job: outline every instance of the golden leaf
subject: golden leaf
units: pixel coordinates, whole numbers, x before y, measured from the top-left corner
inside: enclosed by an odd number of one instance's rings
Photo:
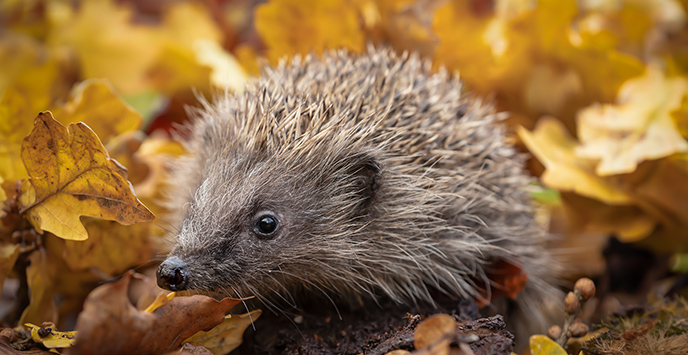
[[[322,54],[324,50],[329,49],[346,48],[355,52],[362,52],[365,47],[365,38],[357,7],[344,0],[273,0],[265,4],[259,5],[255,11],[255,27],[268,49],[268,57],[274,64],[282,57],[298,54],[307,54],[313,51],[317,54]]]
[[[59,118],[60,122],[65,125],[75,122],[83,122],[96,133],[101,141],[107,142],[113,137],[125,132],[133,131],[140,128],[142,119],[140,115],[119,98],[108,81],[104,79],[89,79],[75,85],[71,92],[69,101],[62,107],[54,110],[54,116]]]
[[[545,185],[563,191],[572,191],[584,196],[593,198],[611,204],[627,204],[632,203],[633,199],[627,192],[603,178],[596,176],[594,172],[594,162],[584,160],[575,155],[575,150],[578,143],[570,137],[561,123],[553,118],[543,118],[532,133],[520,126],[517,131],[519,136],[530,151],[546,168],[541,178]]]
[[[75,240],[85,240],[89,236],[79,219],[80,215],[112,220],[127,225],[142,221],[149,221],[154,218],[153,214],[137,200],[126,177],[126,172],[118,163],[110,158],[95,134],[83,123],[73,124],[66,128],[53,119],[50,112],[43,112],[36,118],[33,131],[22,143],[22,157],[30,177],[27,183],[22,184],[20,200],[22,210],[36,229],[49,231],[61,238]]]
[[[230,89],[235,92],[242,92],[247,81],[248,77],[237,60],[229,53],[224,50],[220,45],[212,41],[204,39],[199,39],[194,44],[194,48],[198,62],[201,64],[211,68],[210,82],[216,87],[222,89]]]
[[[208,331],[200,331],[185,340],[184,343],[198,343],[210,350],[213,354],[218,355],[226,354],[238,347],[243,341],[243,334],[247,327],[260,317],[262,310],[255,310],[249,313],[238,315],[227,315],[222,323],[219,324]]]
[[[532,355],[567,355],[567,353],[561,346],[551,339],[544,335],[534,335],[530,337],[530,351]]]
[[[76,331],[62,332],[58,331],[53,323],[45,322],[42,327],[29,323],[24,324],[31,332],[31,337],[34,342],[43,344],[47,348],[51,349],[60,348],[67,348],[72,346],[76,340]],[[41,336],[41,329],[48,334]]]
[[[578,131],[582,146],[576,148],[576,155],[582,158],[600,159],[596,169],[597,175],[602,176],[630,173],[634,171],[639,163],[646,160],[656,159],[688,151],[688,143],[680,134],[672,117],[672,112],[680,108],[688,87],[688,80],[682,77],[666,78],[656,66],[649,66],[644,76],[627,82],[620,88],[616,105],[597,105],[584,109],[578,116],[579,122]]]
[[[28,177],[26,170],[21,160],[21,143],[25,136],[31,131],[33,120],[37,112],[47,109],[53,100],[52,93],[52,86],[47,84],[55,80],[57,73],[57,65],[53,62],[47,62],[28,71],[22,77],[17,77],[3,93],[0,99],[0,176],[9,181],[18,181]]]
[[[67,5],[48,7],[58,21],[54,25],[54,30],[50,32],[47,41],[52,47],[68,48],[74,51],[81,65],[81,72],[85,78],[109,78],[115,87],[126,94],[142,92],[147,86],[146,73],[160,52],[160,44],[161,38],[148,27],[131,23],[132,11],[128,8],[110,0],[93,0],[81,3],[77,10]]]
[[[30,303],[24,310],[20,319],[19,324],[31,323],[56,322],[58,317],[57,308],[54,297],[54,282],[56,270],[53,259],[49,258],[45,251],[41,250],[36,250],[30,254],[29,259],[30,264],[26,269],[28,286],[30,291]]]

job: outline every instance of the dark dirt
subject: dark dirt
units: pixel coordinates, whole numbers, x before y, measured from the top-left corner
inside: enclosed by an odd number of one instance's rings
[[[423,319],[434,314],[443,313],[450,314],[459,322],[457,330],[457,339],[477,339],[469,344],[476,355],[487,354],[509,354],[513,349],[513,335],[505,330],[505,324],[501,316],[478,319],[478,308],[473,301],[444,302],[437,307],[419,305],[412,307],[388,304],[355,309],[339,309],[341,320],[333,306],[328,303],[319,303],[322,308],[316,306],[300,313],[294,313],[289,318],[282,314],[276,315],[266,311],[255,324],[255,331],[249,328],[244,335],[244,344],[232,354],[360,354],[381,355],[393,350],[402,349],[412,351],[414,330]]]

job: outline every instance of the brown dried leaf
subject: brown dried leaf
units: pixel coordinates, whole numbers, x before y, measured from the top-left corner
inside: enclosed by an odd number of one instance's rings
[[[418,325],[414,334],[414,347],[419,350],[431,346],[438,345],[438,348],[446,348],[446,353],[448,353],[451,341],[449,336],[455,333],[457,326],[456,320],[447,314],[437,314],[426,319]],[[438,350],[437,354],[444,353],[443,351]]]
[[[33,131],[22,143],[22,157],[30,177],[27,183],[23,184],[20,199],[22,211],[37,230],[47,230],[64,239],[77,240],[84,240],[89,237],[78,217],[87,216],[111,220],[127,225],[143,221],[151,221],[154,217],[152,213],[136,199],[130,184],[126,179],[126,171],[115,161],[110,158],[96,135],[83,123],[71,124],[68,129],[53,119],[51,112],[43,112],[36,118]]]
[[[73,349],[73,353],[82,354],[93,354],[134,353],[143,355],[150,354],[160,354],[177,349],[183,341],[199,331],[206,331],[223,322],[225,314],[241,300],[225,298],[221,301],[205,296],[176,297],[151,313],[139,310],[131,304],[127,295],[130,281],[133,273],[129,272],[119,281],[96,288],[88,297],[84,305],[84,309],[77,321],[76,330],[79,332],[77,342]]]

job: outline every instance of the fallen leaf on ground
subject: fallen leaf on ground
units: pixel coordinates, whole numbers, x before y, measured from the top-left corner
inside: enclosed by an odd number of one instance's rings
[[[544,335],[534,335],[530,337],[530,350],[532,355],[567,355],[567,353],[561,346],[551,339]]]
[[[37,349],[38,345],[34,344],[27,349],[18,350],[15,348],[18,344],[15,343],[24,343],[24,339],[18,337],[22,334],[20,334],[14,329],[9,328],[5,328],[0,330],[0,354],[5,355],[54,355],[53,352],[41,349]]]
[[[242,344],[242,336],[247,327],[255,321],[261,314],[262,310],[256,310],[246,314],[238,315],[227,315],[224,321],[209,331],[200,331],[191,337],[186,339],[184,343],[197,343],[202,345],[216,355],[227,354]]]
[[[28,257],[29,265],[26,269],[28,286],[30,291],[30,303],[23,312],[20,319],[19,324],[50,322],[56,323],[58,321],[57,306],[55,301],[54,284],[56,268],[52,259],[48,257],[44,250],[36,250]]]
[[[160,354],[177,349],[183,341],[199,331],[208,331],[225,320],[225,313],[242,300],[226,298],[220,301],[201,295],[174,298],[152,312],[141,311],[132,305],[128,297],[128,288],[133,273],[129,272],[119,281],[101,286],[92,291],[85,302],[83,311],[77,321],[76,330],[80,333],[72,352],[80,354],[111,354],[115,353]]]
[[[49,231],[61,238],[73,240],[84,240],[88,238],[86,230],[79,220],[80,215],[112,220],[127,225],[143,221],[151,221],[154,217],[152,213],[136,199],[130,184],[126,179],[126,171],[115,161],[110,158],[96,135],[83,123],[73,124],[66,128],[53,119],[50,112],[43,112],[36,118],[33,131],[22,143],[22,157],[30,177],[27,183],[22,184],[20,200],[22,210],[36,229]]]
[[[43,344],[47,348],[51,349],[58,348],[67,348],[73,345],[75,341],[76,331],[66,332],[62,332],[58,331],[53,323],[44,323],[40,326],[29,323],[24,325],[31,330],[31,337],[34,342]]]
[[[438,314],[429,317],[419,324],[414,333],[414,347],[419,350],[432,346],[435,350],[431,351],[432,354],[449,354],[449,347],[453,339],[457,326],[456,320],[447,314]]]

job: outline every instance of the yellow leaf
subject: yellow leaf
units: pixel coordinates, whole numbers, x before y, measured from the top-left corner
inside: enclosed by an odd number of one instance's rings
[[[137,200],[126,177],[126,171],[117,163],[108,157],[107,153],[95,134],[83,123],[73,124],[66,128],[53,119],[50,112],[43,112],[36,118],[33,131],[22,143],[22,157],[30,177],[27,183],[23,184],[20,199],[22,210],[36,229],[49,231],[61,238],[75,240],[85,240],[88,236],[78,216],[88,216],[111,220],[127,225],[142,221],[151,221],[154,217],[151,212]]]
[[[199,343],[216,355],[226,354],[238,347],[242,343],[244,330],[257,319],[258,319],[262,312],[261,310],[256,310],[249,313],[238,315],[227,315],[224,321],[209,331],[200,331],[185,340],[185,343]]]
[[[2,189],[2,184],[4,181],[3,177],[0,174],[0,202],[4,202],[7,198],[6,192],[5,191],[3,187]],[[4,211],[2,212],[0,212],[0,218],[4,217],[5,213]]]
[[[530,350],[532,355],[567,355],[567,352],[558,344],[554,341],[544,335],[534,335],[530,337]]]
[[[210,78],[212,84],[216,87],[222,89],[230,89],[235,92],[242,92],[247,81],[248,77],[237,60],[229,53],[224,50],[220,45],[212,41],[204,39],[199,39],[194,44],[194,48],[198,62],[203,65],[210,67],[212,70]]]
[[[76,10],[69,6],[51,6],[48,10],[60,12],[60,16],[52,16],[61,22],[53,24],[54,30],[49,33],[47,43],[53,47],[62,49],[67,48],[74,51],[79,60],[84,78],[108,78],[118,90],[126,94],[137,93],[145,90],[147,86],[146,73],[160,52],[160,44],[161,38],[148,27],[131,23],[132,11],[128,8],[110,0],[91,0],[81,3]]]
[[[87,219],[83,222],[87,232],[88,240],[65,240],[65,256],[64,261],[72,271],[83,271],[94,267],[99,269],[103,274],[115,276],[132,267],[143,264],[155,257],[155,253],[153,241],[153,235],[150,223],[140,223],[130,226],[126,226],[110,221]]]
[[[31,131],[33,120],[37,112],[48,109],[53,100],[52,89],[52,82],[56,79],[57,67],[54,62],[48,62],[44,64],[39,65],[24,73],[21,77],[17,77],[3,93],[0,99],[0,176],[9,181],[18,181],[28,177],[20,155],[22,139]]]
[[[591,159],[600,159],[595,172],[600,176],[605,176],[629,173],[633,172],[639,163],[645,160],[657,159],[676,153],[688,152],[688,144],[679,132],[672,117],[672,112],[680,108],[688,87],[688,80],[682,77],[666,78],[657,66],[649,66],[645,75],[639,78],[627,81],[621,88],[615,105],[598,105],[587,108],[580,112],[578,131],[582,145],[576,149],[576,156]]]
[[[19,255],[19,250],[20,244],[15,244],[4,243],[0,245],[0,288],[1,290],[5,279],[12,271],[17,259]]]
[[[89,79],[75,85],[71,92],[69,101],[61,108],[54,110],[54,116],[59,118],[59,121],[65,125],[75,122],[83,122],[91,128],[103,142],[107,142],[113,137],[125,132],[140,129],[142,117],[130,107],[115,93],[114,89],[106,79]]]
[[[346,48],[355,52],[362,52],[365,47],[365,39],[357,8],[351,2],[344,0],[273,0],[258,6],[255,11],[255,27],[268,49],[268,57],[274,64],[282,57],[298,54],[307,54],[312,51],[319,55],[326,49]]]
[[[25,327],[29,328],[31,332],[31,336],[34,342],[38,343],[42,343],[45,347],[50,349],[71,347],[76,342],[76,331],[64,332],[58,332],[54,324],[50,323],[45,324],[41,327],[30,323],[25,323]],[[47,335],[40,336],[45,333]]]
[[[180,90],[187,90],[191,87],[201,92],[207,92],[211,89],[210,84],[211,68],[200,64],[194,47],[197,40],[207,41],[219,46],[222,40],[222,33],[209,13],[206,7],[197,4],[186,2],[176,2],[170,6],[164,15],[163,22],[157,29],[159,35],[162,39],[160,52],[148,73],[152,85],[158,90],[169,95]]]
[[[553,118],[543,118],[532,133],[520,126],[517,131],[519,136],[532,154],[544,165],[546,169],[541,178],[546,186],[563,191],[572,191],[584,196],[594,198],[610,204],[628,204],[633,201],[632,197],[622,189],[606,180],[594,174],[594,162],[587,161],[576,156],[575,151],[577,142],[570,137],[561,123]]]
[[[24,310],[20,319],[19,324],[31,323],[56,322],[58,317],[57,308],[54,297],[54,283],[56,268],[52,259],[42,250],[36,250],[30,254],[29,259],[30,264],[26,269],[28,286],[30,291],[30,303]]]

